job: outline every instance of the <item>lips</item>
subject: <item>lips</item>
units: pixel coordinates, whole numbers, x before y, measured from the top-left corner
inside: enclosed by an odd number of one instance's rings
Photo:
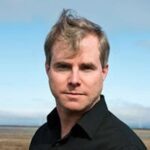
[[[85,93],[73,92],[65,92],[62,94],[71,95],[85,95]]]

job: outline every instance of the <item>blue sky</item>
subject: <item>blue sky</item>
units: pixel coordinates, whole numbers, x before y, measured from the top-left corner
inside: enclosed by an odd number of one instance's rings
[[[109,60],[110,70],[106,80],[103,92],[105,95],[108,106],[110,110],[127,123],[132,126],[145,127],[150,126],[150,119],[146,117],[150,112],[150,60],[150,1],[146,0],[128,0],[124,1],[116,0],[94,0],[90,1],[84,0],[79,0],[73,1],[65,0],[61,1],[57,0],[38,0],[0,0],[0,124],[34,124],[41,125],[45,120],[45,116],[55,107],[55,102],[49,90],[47,79],[44,66],[45,59],[43,45],[46,35],[56,21],[63,8],[70,8],[76,10],[78,14],[89,19],[102,26],[108,37],[111,47],[110,59]]]

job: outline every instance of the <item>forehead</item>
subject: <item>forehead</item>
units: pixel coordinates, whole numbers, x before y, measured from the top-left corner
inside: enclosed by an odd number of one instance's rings
[[[97,37],[92,35],[89,35],[87,36],[81,40],[79,44],[79,48],[77,49],[71,49],[68,44],[63,41],[60,41],[56,42],[54,46],[53,45],[52,54],[52,59],[53,61],[57,59],[57,60],[66,59],[72,59],[76,57],[80,58],[85,59],[85,58],[90,60],[91,58],[94,59],[98,58],[98,60],[100,55],[99,48],[99,42]]]

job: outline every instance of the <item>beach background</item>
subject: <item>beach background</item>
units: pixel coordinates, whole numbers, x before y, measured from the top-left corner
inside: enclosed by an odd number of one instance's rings
[[[43,46],[47,34],[53,25],[57,20],[62,10],[70,8],[77,12],[77,14],[87,18],[92,21],[100,25],[106,34],[110,43],[109,73],[104,85],[103,93],[105,96],[108,107],[110,111],[127,124],[137,133],[148,147],[149,149],[150,137],[150,116],[149,118],[150,110],[150,45],[150,0],[128,0],[124,1],[116,0],[94,0],[90,1],[84,0],[78,0],[74,1],[66,0],[61,1],[57,0],[0,0],[0,150],[27,150],[32,136],[37,128],[46,121],[46,117],[55,106],[55,101],[49,89],[48,82],[45,70],[45,58]]]
[[[1,126],[0,129],[0,150],[28,150],[30,145],[31,139],[33,135],[37,129],[37,127],[30,127],[12,126]],[[147,146],[148,150],[150,150],[150,130],[134,129],[134,131],[142,140],[145,144]]]
[[[12,126],[1,126],[0,129],[0,150],[28,150],[29,148],[30,142],[33,135],[37,129],[37,127],[30,127]],[[148,150],[150,150],[150,130],[134,129],[134,131],[142,140],[145,144],[147,146]]]

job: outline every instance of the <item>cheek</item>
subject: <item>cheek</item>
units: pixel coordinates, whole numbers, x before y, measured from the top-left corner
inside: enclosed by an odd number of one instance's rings
[[[52,75],[49,79],[49,83],[51,87],[51,88],[55,88],[58,87],[56,88],[60,87],[58,85],[59,82],[56,77],[55,79]]]
[[[59,85],[62,83],[58,83],[60,82],[56,79],[58,78],[56,78],[52,75],[49,79],[49,86],[52,93],[55,98],[59,98],[58,97],[59,94],[58,94],[60,90],[61,87],[63,87]]]
[[[89,92],[93,92],[92,91],[95,93],[99,92],[99,90],[100,92],[103,86],[103,80],[101,75],[96,75],[94,76],[90,79],[89,80],[87,83],[89,84],[87,85],[89,89]],[[91,91],[91,89],[92,89],[92,90]]]
[[[55,89],[56,86],[57,88],[57,78],[56,78],[54,73],[53,72],[49,72],[48,76],[49,82],[49,83],[51,90]]]
[[[56,73],[55,72],[51,72],[49,75],[49,82],[51,89],[58,90],[62,88],[65,84],[66,83],[65,80],[66,80],[64,76]]]
[[[102,75],[97,73],[98,74],[93,74],[88,76],[86,79],[88,84],[92,86],[97,85],[97,86],[101,84],[102,82]],[[84,77],[84,79],[85,79],[85,78]]]

